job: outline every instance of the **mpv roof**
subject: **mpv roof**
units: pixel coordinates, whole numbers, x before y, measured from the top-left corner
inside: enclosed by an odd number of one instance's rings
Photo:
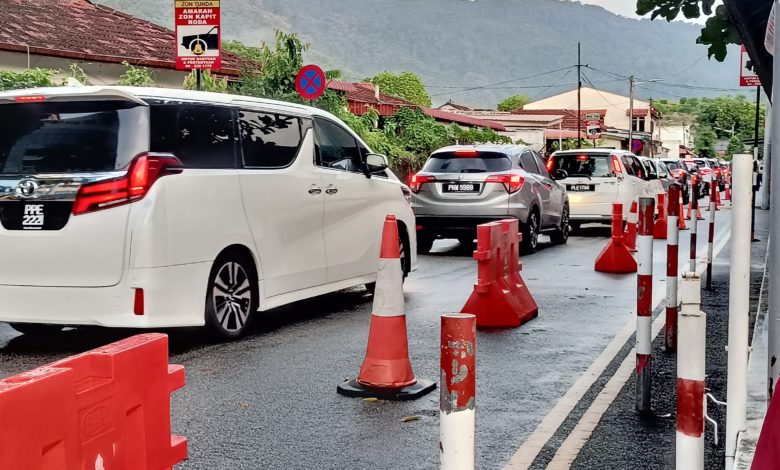
[[[151,87],[103,86],[84,86],[78,87],[67,86],[59,87],[35,88],[0,92],[0,102],[20,96],[43,96],[47,97],[90,96],[96,97],[114,94],[125,95],[126,98],[134,97],[141,99],[148,97],[176,100],[204,102],[230,105],[243,103],[288,110],[302,114],[332,117],[331,114],[318,108],[299,104],[240,95],[176,89]]]

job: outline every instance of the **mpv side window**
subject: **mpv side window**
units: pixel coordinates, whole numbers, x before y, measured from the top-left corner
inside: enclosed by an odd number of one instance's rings
[[[526,172],[534,174],[540,174],[539,170],[535,163],[534,158],[530,151],[526,151],[521,154],[520,159],[521,166]]]
[[[317,159],[317,164],[324,167],[359,173],[363,172],[362,152],[364,151],[358,144],[355,138],[345,130],[338,125],[328,120],[319,118],[315,118],[315,139]]]
[[[630,158],[624,155],[621,158],[624,167],[627,174],[633,176],[637,176],[634,170],[634,168],[630,159]]]
[[[297,156],[302,140],[300,120],[296,117],[285,116],[279,114],[240,110],[238,122],[242,149],[244,166],[250,168],[283,168],[292,164]]]
[[[150,107],[150,151],[155,152],[171,152],[188,168],[197,168],[220,169],[235,168],[235,144],[232,109],[225,107],[188,104],[175,105],[154,105]]]

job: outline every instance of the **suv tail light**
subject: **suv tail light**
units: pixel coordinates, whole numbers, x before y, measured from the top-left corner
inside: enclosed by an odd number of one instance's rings
[[[487,183],[498,183],[503,184],[507,192],[511,194],[516,192],[520,190],[524,183],[524,178],[520,174],[514,173],[505,174],[491,175],[484,181]]]
[[[623,173],[620,161],[618,156],[614,155],[612,155],[611,159],[612,169],[614,173],[619,179],[623,179]]]
[[[155,153],[142,153],[135,157],[128,166],[126,174],[118,178],[86,184],[79,188],[72,210],[73,216],[97,211],[120,205],[134,202],[143,198],[148,192],[157,179],[165,175],[181,173],[183,171],[181,162],[171,154]]]
[[[413,193],[418,193],[424,184],[437,181],[434,176],[415,174],[410,176],[409,183],[409,187]]]
[[[553,156],[550,156],[547,161],[546,166],[548,172],[552,172],[554,168],[555,161]]]
[[[673,169],[669,171],[672,175],[672,176],[679,179],[684,177],[684,171],[681,169]]]

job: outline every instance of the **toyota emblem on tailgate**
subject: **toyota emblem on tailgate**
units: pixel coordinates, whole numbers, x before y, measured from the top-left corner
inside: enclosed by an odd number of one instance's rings
[[[33,197],[38,188],[38,184],[32,180],[23,180],[19,182],[16,188],[16,195],[25,198]]]

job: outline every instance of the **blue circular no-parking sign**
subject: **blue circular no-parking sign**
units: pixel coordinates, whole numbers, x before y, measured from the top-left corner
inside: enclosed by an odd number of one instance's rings
[[[318,98],[324,93],[326,86],[326,79],[324,71],[316,65],[305,65],[298,73],[296,77],[296,89],[303,99],[314,100]]]

